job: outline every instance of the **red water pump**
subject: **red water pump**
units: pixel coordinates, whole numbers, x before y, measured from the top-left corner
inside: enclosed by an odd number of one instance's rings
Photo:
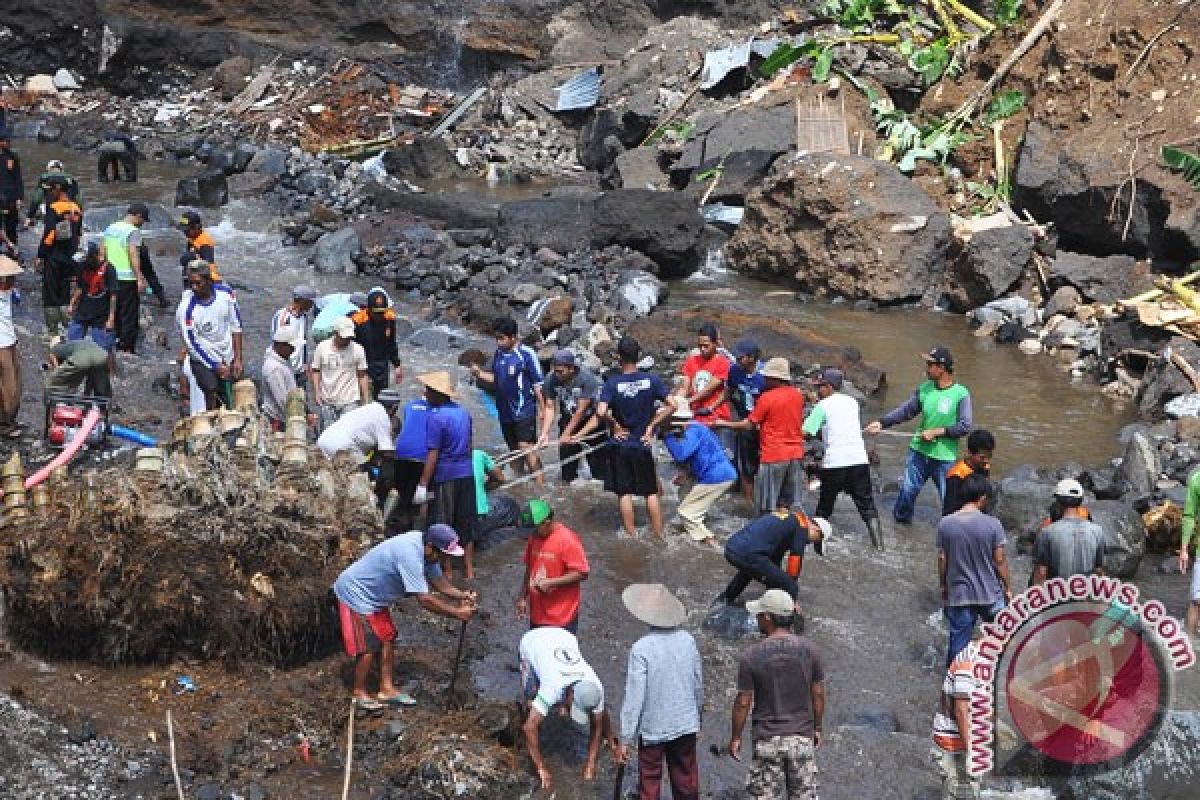
[[[86,411],[82,406],[63,403],[57,403],[51,407],[47,436],[49,443],[59,448],[71,441],[82,426]],[[89,444],[94,444],[103,440],[103,429],[101,425],[97,425],[90,433],[88,439]]]

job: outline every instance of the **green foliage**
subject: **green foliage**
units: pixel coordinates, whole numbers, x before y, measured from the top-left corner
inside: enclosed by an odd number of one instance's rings
[[[827,80],[832,67],[833,55],[833,51],[832,47],[826,47],[817,57],[814,61],[811,76],[813,82],[820,83]]]
[[[1009,90],[996,95],[985,111],[984,117],[987,123],[991,124],[1010,117],[1019,112],[1026,104],[1026,97],[1020,90]]]
[[[697,173],[694,178],[695,182],[700,183],[705,183],[716,177],[720,176],[723,172],[723,167],[719,165],[714,167]]]
[[[1181,172],[1183,177],[1196,191],[1200,193],[1200,155],[1188,152],[1172,146],[1163,146],[1160,151],[1160,156],[1165,164],[1174,171]]]
[[[962,71],[957,49],[949,44],[945,38],[933,41],[925,47],[917,49],[910,44],[908,53],[910,66],[921,76],[923,86],[927,88],[935,84],[944,77],[956,78]]]
[[[759,73],[766,78],[772,77],[780,70],[805,57],[817,59],[831,47],[815,40],[811,40],[801,45],[797,46],[785,43],[776,48],[759,66]]]
[[[669,134],[674,140],[682,142],[686,140],[692,133],[695,129],[695,123],[681,120],[659,128],[648,138],[644,144],[646,146],[654,145]]]
[[[843,27],[855,33],[873,29],[877,16],[902,16],[907,13],[897,0],[827,0],[816,9],[818,15],[834,19]]]
[[[1022,0],[996,0],[996,10],[995,21],[998,27],[1004,28],[1013,24],[1019,19]]]

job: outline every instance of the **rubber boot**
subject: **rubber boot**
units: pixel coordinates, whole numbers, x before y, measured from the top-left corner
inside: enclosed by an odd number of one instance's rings
[[[885,552],[885,543],[880,517],[872,517],[865,521],[872,545],[878,552]]]

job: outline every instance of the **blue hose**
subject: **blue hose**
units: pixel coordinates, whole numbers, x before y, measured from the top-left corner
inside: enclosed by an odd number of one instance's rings
[[[119,425],[114,424],[110,428],[111,435],[113,435],[144,447],[154,447],[157,443],[156,439],[132,429]]]

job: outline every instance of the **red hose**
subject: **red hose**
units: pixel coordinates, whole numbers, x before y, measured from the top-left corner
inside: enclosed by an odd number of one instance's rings
[[[87,438],[100,419],[101,414],[99,410],[93,407],[84,419],[80,429],[59,455],[25,480],[24,488],[28,490],[46,480],[56,468],[69,462],[86,442]]]

